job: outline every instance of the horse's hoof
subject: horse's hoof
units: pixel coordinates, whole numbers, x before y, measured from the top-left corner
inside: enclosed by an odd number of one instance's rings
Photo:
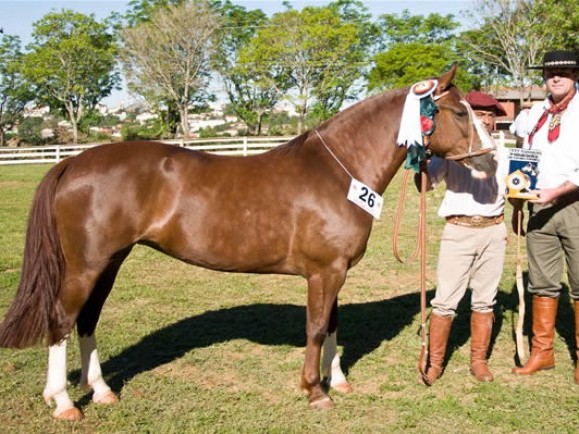
[[[351,393],[353,390],[349,383],[345,382],[346,383],[339,383],[331,386],[334,391],[341,393]]]
[[[57,412],[57,409],[52,415],[54,419],[64,421],[71,421],[73,422],[80,421],[85,418],[83,414],[77,407],[73,407],[65,410],[61,412]]]
[[[104,405],[111,405],[119,403],[119,399],[115,393],[111,391],[108,391],[105,395],[101,396],[93,396],[93,402]]]
[[[331,398],[327,396],[325,396],[314,400],[310,400],[309,404],[310,408],[317,410],[326,410],[331,409],[335,407],[335,405]]]

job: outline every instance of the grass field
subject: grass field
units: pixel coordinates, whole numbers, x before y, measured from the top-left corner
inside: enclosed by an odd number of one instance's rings
[[[523,379],[510,374],[515,358],[513,330],[518,315],[515,282],[515,239],[512,234],[498,300],[490,366],[497,381],[480,385],[469,373],[469,300],[464,300],[453,326],[446,373],[431,389],[417,384],[417,362],[420,344],[419,264],[398,264],[392,254],[392,225],[402,178],[402,170],[384,195],[385,205],[382,219],[375,224],[365,258],[352,270],[340,295],[340,326],[338,335],[343,366],[354,389],[352,394],[331,393],[337,408],[321,412],[310,410],[298,386],[305,348],[305,281],[298,277],[217,273],[192,267],[143,247],[137,247],[125,263],[102,315],[97,334],[105,378],[122,399],[117,406],[98,407],[77,387],[80,363],[75,339],[69,347],[70,394],[87,418],[79,423],[54,422],[41,396],[46,374],[47,349],[0,350],[0,433],[254,433],[570,433],[579,432],[579,388],[573,381],[574,326],[572,308],[566,299],[561,301],[557,325],[556,369]],[[0,167],[0,318],[7,311],[18,283],[27,215],[34,189],[49,166]],[[428,195],[428,299],[433,296],[438,239],[443,224],[435,212],[443,193],[442,187]],[[413,251],[416,227],[417,194],[411,187],[401,241],[404,255]]]

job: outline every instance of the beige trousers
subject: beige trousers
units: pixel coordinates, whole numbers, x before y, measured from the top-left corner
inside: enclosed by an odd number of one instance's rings
[[[469,287],[472,291],[471,302],[471,309],[480,313],[491,312],[496,301],[498,286],[502,276],[506,246],[506,227],[504,223],[481,228],[472,228],[446,223],[441,237],[437,273],[437,284],[435,296],[431,303],[434,312],[440,315],[454,315],[458,305]]]

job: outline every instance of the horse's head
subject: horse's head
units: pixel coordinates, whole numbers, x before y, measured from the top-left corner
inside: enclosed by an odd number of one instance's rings
[[[433,96],[435,102],[439,110],[436,119],[437,126],[431,137],[429,148],[435,154],[444,158],[449,159],[472,169],[491,175],[495,173],[497,164],[493,152],[494,147],[491,137],[481,128],[477,128],[474,119],[474,114],[462,96],[460,92],[452,83],[457,68],[455,64],[447,73],[438,79],[439,84]]]

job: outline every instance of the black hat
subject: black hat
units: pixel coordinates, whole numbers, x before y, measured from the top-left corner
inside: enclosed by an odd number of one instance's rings
[[[529,69],[537,69],[560,68],[579,68],[578,53],[573,51],[556,50],[545,53],[542,66],[529,66],[528,70]]]

